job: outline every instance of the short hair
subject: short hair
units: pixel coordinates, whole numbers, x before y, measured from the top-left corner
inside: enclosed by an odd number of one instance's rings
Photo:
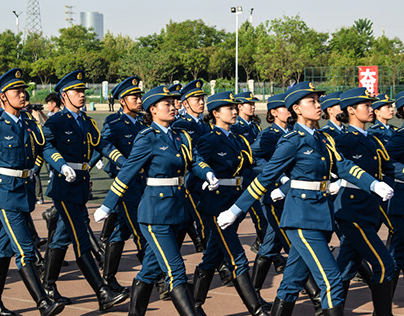
[[[56,93],[51,93],[46,97],[45,102],[46,103],[50,102],[54,102],[56,103],[56,107],[60,107],[61,105],[61,101],[59,97],[58,97]]]

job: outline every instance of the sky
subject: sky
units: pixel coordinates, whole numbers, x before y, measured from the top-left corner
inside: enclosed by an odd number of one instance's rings
[[[206,24],[234,33],[236,26],[236,16],[229,11],[232,6],[243,6],[243,12],[239,17],[240,24],[250,18],[250,9],[254,8],[252,16],[254,25],[286,15],[293,16],[299,14],[309,27],[321,32],[332,33],[344,26],[351,26],[356,19],[367,18],[373,21],[373,28],[375,36],[380,36],[383,32],[390,38],[398,37],[404,41],[404,28],[399,21],[403,21],[404,0],[386,0],[382,1],[370,0],[340,0],[336,1],[322,0],[286,0],[282,1],[266,0],[205,0],[195,1],[173,0],[169,1],[155,0],[142,1],[136,0],[39,0],[41,13],[42,28],[45,36],[57,36],[59,29],[66,26],[65,5],[73,6],[75,24],[79,24],[79,12],[90,11],[98,12],[104,14],[104,33],[109,31],[116,35],[121,34],[134,38],[160,32],[170,20],[177,22],[189,19],[202,19]],[[12,11],[23,12],[20,17],[20,31],[24,28],[25,24],[28,0],[1,0],[0,17],[0,33],[7,29],[16,30],[16,20]]]

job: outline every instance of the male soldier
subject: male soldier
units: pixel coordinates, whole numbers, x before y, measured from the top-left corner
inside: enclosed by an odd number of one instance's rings
[[[117,293],[113,292],[105,283],[102,278],[91,254],[91,243],[84,218],[88,216],[86,205],[89,193],[89,177],[88,164],[94,149],[102,153],[119,166],[126,160],[117,149],[102,138],[94,120],[80,110],[85,104],[85,94],[84,71],[75,71],[63,77],[55,87],[55,91],[61,95],[65,107],[46,121],[44,128],[45,138],[59,150],[61,156],[68,160],[67,164],[73,168],[77,175],[77,179],[72,183],[65,184],[60,174],[54,171],[46,194],[53,199],[54,204],[60,215],[52,241],[49,246],[44,279],[44,285],[49,297],[56,301],[71,301],[59,294],[56,287],[56,283],[69,242],[73,243],[77,264],[98,298],[100,310],[105,310],[125,300],[129,294]]]
[[[52,302],[47,298],[34,265],[35,259],[35,246],[27,224],[27,219],[35,207],[35,182],[33,178],[33,172],[36,156],[40,153],[60,176],[62,182],[71,182],[75,180],[75,171],[69,167],[61,156],[45,139],[40,126],[30,114],[21,112],[25,105],[25,88],[29,86],[21,79],[23,70],[16,68],[7,72],[0,77],[0,99],[4,109],[0,116],[0,137],[2,144],[0,151],[0,251],[0,296],[3,291],[11,256],[16,253],[16,263],[21,277],[30,294],[36,303],[41,315],[56,315],[64,309],[64,302]],[[16,315],[15,313],[7,310],[0,301],[0,315]]]

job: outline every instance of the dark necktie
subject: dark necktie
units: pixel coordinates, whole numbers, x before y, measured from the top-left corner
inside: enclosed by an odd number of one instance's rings
[[[317,131],[315,131],[313,135],[314,138],[319,149],[320,147],[321,149],[322,144],[321,146],[321,142],[320,137]]]
[[[83,131],[84,129],[84,123],[83,118],[80,114],[77,118],[77,121],[79,125],[81,130]]]
[[[174,138],[173,131],[170,129],[168,129],[167,134],[170,139],[172,142],[174,146],[175,149],[176,147],[176,146]]]

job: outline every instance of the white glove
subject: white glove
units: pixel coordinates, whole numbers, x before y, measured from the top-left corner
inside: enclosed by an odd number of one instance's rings
[[[235,222],[237,218],[237,216],[233,214],[234,213],[230,210],[226,210],[226,211],[221,212],[217,218],[217,222],[221,229],[224,230]]]
[[[75,181],[76,177],[76,173],[75,173],[74,169],[69,166],[65,164],[65,165],[62,166],[61,170],[65,177],[65,180],[70,183]]]
[[[329,188],[330,193],[331,195],[335,195],[339,192],[340,188],[340,180],[338,180],[338,181],[330,183]]]
[[[289,181],[291,179],[285,175],[280,179],[280,181],[282,185]]]
[[[383,201],[386,201],[390,199],[394,196],[394,191],[389,185],[384,182],[379,181],[377,182],[376,182],[374,186],[373,191],[383,199]]]
[[[219,186],[219,181],[216,177],[213,172],[208,172],[206,176],[209,183],[209,184],[208,188],[210,192],[211,191],[216,190]]]
[[[95,222],[99,223],[105,220],[109,215],[109,213],[105,212],[101,207],[97,209],[94,214],[94,218]]]
[[[97,169],[102,170],[104,168],[104,164],[101,158],[96,164],[97,165],[95,165]]]
[[[279,201],[283,199],[284,199],[285,196],[282,191],[278,188],[277,188],[273,190],[270,195],[271,198],[274,202]]]

